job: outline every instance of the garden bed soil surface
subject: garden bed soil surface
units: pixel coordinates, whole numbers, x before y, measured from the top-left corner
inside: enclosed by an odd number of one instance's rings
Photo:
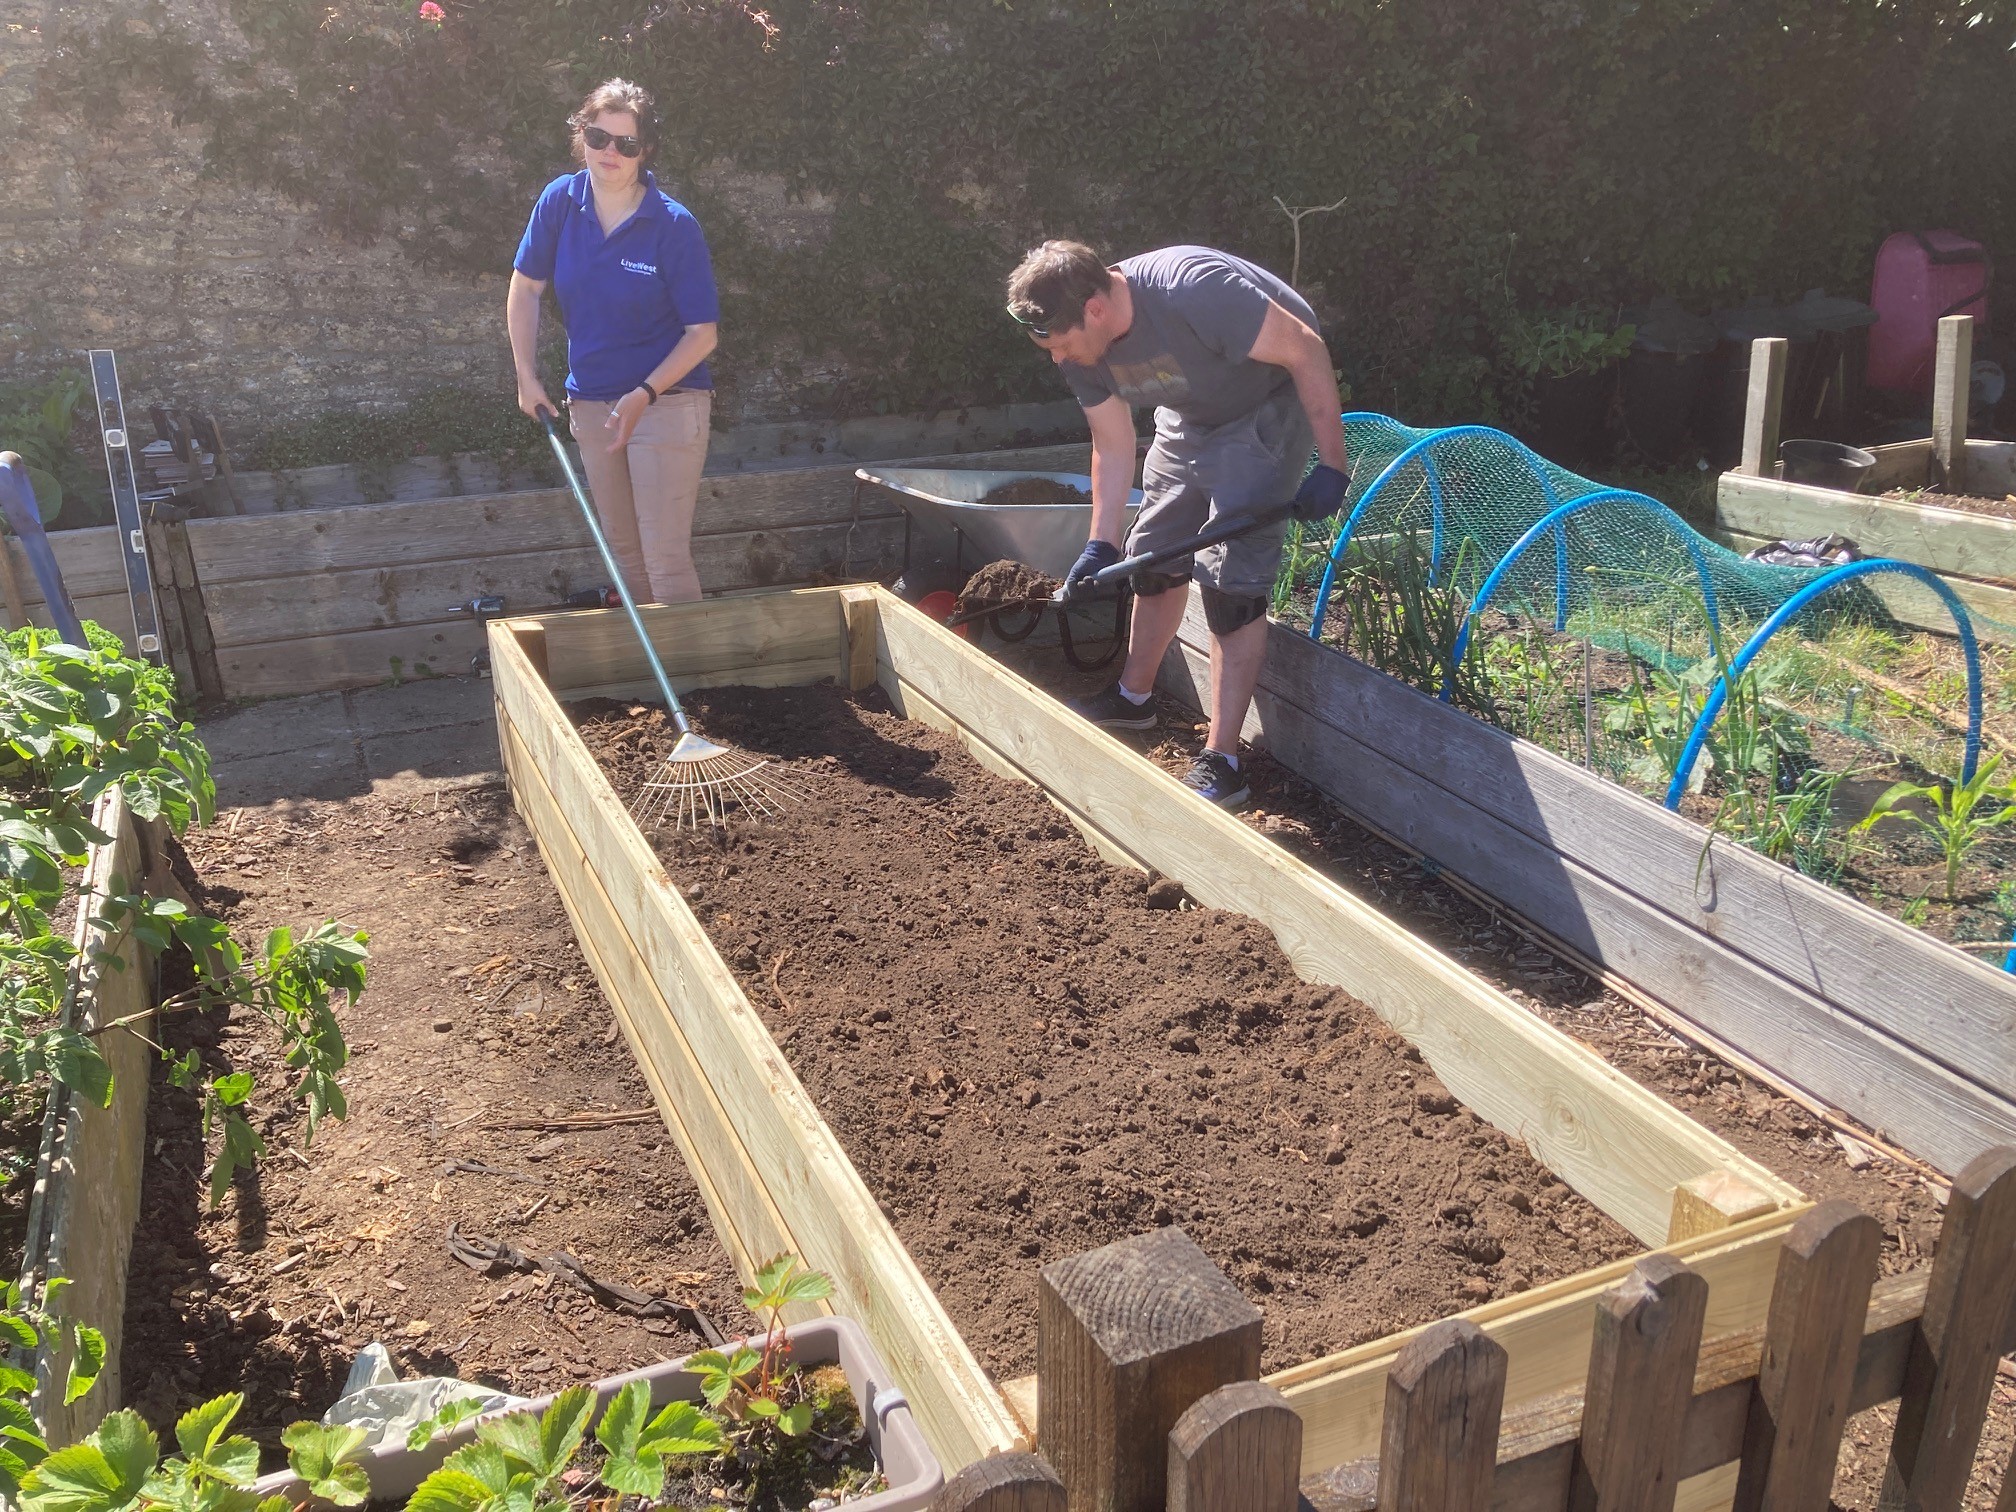
[[[1880,496],[1883,501],[1929,508],[1938,508],[2012,518],[2016,516],[2016,494],[1995,498],[1978,495],[1959,495],[1928,490],[1893,490]]]
[[[226,1390],[249,1393],[242,1425],[271,1449],[285,1423],[326,1410],[361,1344],[383,1340],[404,1374],[451,1374],[531,1396],[694,1351],[703,1341],[673,1320],[628,1318],[546,1274],[482,1274],[450,1256],[446,1229],[503,1240],[533,1258],[565,1251],[601,1280],[697,1303],[729,1337],[752,1331],[730,1262],[586,966],[535,847],[498,782],[402,795],[294,802],[234,811],[185,842],[197,901],[252,941],[279,924],[335,918],[371,931],[368,991],[339,1015],[354,1056],[343,1078],[350,1113],[303,1144],[303,1119],[281,1101],[277,1045],[262,1024],[186,1019],[166,1029],[169,1045],[201,1047],[209,1068],[253,1070],[268,1158],[238,1179],[215,1214],[204,1211],[206,1156],[193,1098],[156,1079],[149,1109],[150,1157],[136,1241],[123,1370],[128,1398],[158,1429],[191,1405]],[[638,1109],[643,1117],[594,1129],[537,1126]]]
[[[978,1357],[1002,1379],[1033,1370],[1039,1267],[1157,1225],[1179,1223],[1263,1310],[1267,1368],[1299,1362],[1637,1251],[1636,1241],[1496,1130],[1459,1106],[1406,1042],[1342,992],[1301,981],[1266,928],[1240,915],[1190,906],[1175,883],[1102,862],[1036,787],[988,774],[953,735],[895,717],[879,688],[853,698],[831,686],[717,690],[695,695],[696,724],[712,738],[782,759],[811,796],[778,822],[655,837],[671,872]],[[668,741],[662,711],[599,701],[576,709],[583,734],[621,792],[641,780]]]
[[[1603,1056],[1610,1064],[1806,1193],[1811,1200],[1848,1199],[1877,1218],[1884,1230],[1881,1270],[1886,1276],[1930,1265],[1943,1215],[1943,1185],[1907,1163],[1844,1145],[1826,1123],[1797,1102],[1701,1048],[1531,938],[1514,916],[1456,885],[1449,877],[1411,852],[1372,833],[1301,778],[1262,752],[1249,752],[1245,767],[1254,797],[1238,818],[1373,905],[1528,1009]],[[1873,1512],[1878,1502],[1895,1405],[1871,1409],[1849,1421],[1833,1495],[1842,1508]],[[1990,1512],[2016,1449],[2016,1358],[2003,1363],[1965,1503],[1968,1512]],[[1018,673],[1061,697],[1077,697],[1110,682],[1110,674],[1086,674],[1071,668],[1053,646],[1031,643],[1003,647],[990,639],[987,648]],[[1193,712],[1158,694],[1161,729],[1121,735],[1167,770],[1181,774],[1203,744],[1206,727]]]

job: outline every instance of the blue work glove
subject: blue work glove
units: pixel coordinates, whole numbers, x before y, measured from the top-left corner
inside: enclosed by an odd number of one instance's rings
[[[1309,522],[1330,518],[1341,511],[1349,491],[1351,480],[1350,473],[1318,463],[1303,481],[1294,499],[1292,513],[1296,519]]]
[[[1070,598],[1075,592],[1090,587],[1088,580],[1093,574],[1121,560],[1119,548],[1101,539],[1092,539],[1067,574],[1058,598]]]

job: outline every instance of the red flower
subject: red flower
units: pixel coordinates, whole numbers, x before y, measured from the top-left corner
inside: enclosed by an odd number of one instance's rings
[[[418,17],[422,22],[439,28],[445,20],[445,12],[437,0],[423,0],[418,9]]]

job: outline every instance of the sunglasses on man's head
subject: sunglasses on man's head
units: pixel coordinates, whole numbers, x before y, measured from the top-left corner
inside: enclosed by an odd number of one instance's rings
[[[584,143],[591,150],[604,150],[613,144],[621,156],[633,159],[639,157],[644,147],[639,137],[633,135],[617,136],[599,127],[591,125],[583,128],[582,135]]]
[[[1052,333],[1052,318],[1039,312],[1034,317],[1026,316],[1013,304],[1006,306],[1007,313],[1035,339],[1048,339]]]

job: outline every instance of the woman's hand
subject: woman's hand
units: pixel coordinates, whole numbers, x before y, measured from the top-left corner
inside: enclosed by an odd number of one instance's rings
[[[628,392],[614,404],[605,422],[605,430],[608,434],[608,449],[613,452],[626,446],[645,410],[650,405],[650,396],[640,386]]]
[[[520,411],[537,421],[539,409],[543,408],[557,418],[559,413],[558,408],[549,398],[541,380],[535,375],[520,375],[517,387],[517,403]]]

